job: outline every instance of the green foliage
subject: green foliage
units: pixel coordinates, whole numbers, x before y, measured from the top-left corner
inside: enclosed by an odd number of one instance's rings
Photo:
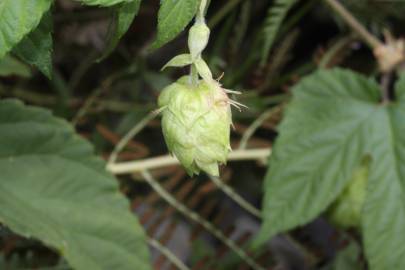
[[[148,253],[143,232],[136,219],[129,211],[129,204],[119,192],[116,181],[112,176],[105,172],[104,163],[92,155],[92,148],[89,144],[74,133],[72,128],[65,122],[52,116],[45,110],[25,106],[21,103],[13,100],[2,100],[0,104],[0,171],[0,221],[22,236],[39,238],[46,244],[58,250],[75,269],[150,269]]]
[[[36,28],[45,12],[50,8],[51,2],[50,0],[1,0],[0,5],[0,59],[16,45],[21,41],[23,37]]]
[[[158,16],[158,30],[156,39],[151,48],[158,48],[162,46],[173,39],[188,25],[195,15],[199,6],[200,0],[166,0],[162,1]]]
[[[346,70],[336,69],[331,71],[320,71],[304,79],[293,88],[294,97],[288,109],[284,120],[280,127],[280,132],[270,162],[270,168],[265,180],[265,197],[263,203],[264,224],[259,238],[262,242],[270,236],[309,222],[324,211],[341,193],[347,184],[356,168],[365,156],[370,155],[371,161],[364,208],[362,212],[361,223],[366,253],[371,269],[401,269],[405,267],[405,248],[399,235],[405,235],[405,198],[403,188],[405,181],[405,127],[402,122],[405,117],[405,76],[396,85],[396,103],[381,103],[379,85],[373,80]]]
[[[45,75],[50,79],[51,78],[52,70],[52,17],[50,11],[43,16],[43,17],[38,27],[29,34],[23,38],[23,40],[15,47],[13,51],[24,61],[35,66]]]
[[[363,269],[362,264],[360,258],[361,250],[359,246],[354,242],[352,241],[349,245],[339,252],[337,254],[334,260],[331,264],[326,267],[322,268],[322,270],[356,270]]]
[[[181,67],[189,65],[193,62],[190,54],[180,54],[182,55],[178,55],[173,58],[166,64],[162,67],[162,70],[166,69],[168,67]]]
[[[291,8],[296,2],[296,0],[276,0],[274,4],[269,7],[266,18],[263,31],[264,41],[262,52],[261,60],[261,64],[265,64],[268,58],[270,51],[275,40],[280,27],[284,19],[288,12]]]
[[[113,15],[113,19],[109,31],[109,35],[106,48],[101,56],[98,60],[100,61],[107,57],[115,48],[120,40],[128,30],[134,19],[138,13],[141,2],[141,0],[133,0],[132,2],[120,4],[118,7],[114,8]]]
[[[136,1],[134,0],[75,0],[81,2],[86,5],[101,6],[111,6],[123,3],[128,3]]]
[[[24,77],[26,78],[31,76],[31,72],[29,67],[26,65],[22,63],[17,59],[16,58],[9,55],[4,56],[0,61],[0,76],[10,76],[14,75]]]

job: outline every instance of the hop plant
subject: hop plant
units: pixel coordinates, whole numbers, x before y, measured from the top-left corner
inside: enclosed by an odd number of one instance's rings
[[[230,150],[230,128],[232,124],[231,104],[239,108],[241,104],[228,98],[227,93],[239,94],[239,92],[224,89],[217,81],[212,78],[212,74],[207,64],[203,59],[201,55],[208,43],[210,31],[203,17],[206,1],[202,0],[195,24],[189,30],[188,46],[191,53],[176,56],[167,63],[162,69],[169,67],[180,67],[191,65],[191,71],[190,76],[185,76],[163,89],[159,97],[158,104],[162,113],[162,127],[165,140],[170,152],[178,158],[190,176],[197,174],[202,170],[213,176],[219,176],[218,164],[225,164]]]
[[[225,164],[230,150],[230,127],[232,123],[230,105],[235,103],[227,97],[227,90],[222,88],[219,83],[215,81],[207,82],[203,80],[199,80],[197,84],[190,84],[190,77],[185,76],[181,78],[176,82],[170,85],[163,90],[158,101],[159,105],[162,109],[162,127],[165,140],[169,150],[173,154],[177,157],[184,167],[189,175],[198,174],[202,170],[211,175],[215,176],[219,176],[218,164]]]

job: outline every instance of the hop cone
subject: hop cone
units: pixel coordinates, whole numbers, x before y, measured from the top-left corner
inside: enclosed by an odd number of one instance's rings
[[[360,167],[356,169],[352,177],[347,185],[343,191],[329,209],[328,212],[329,219],[335,224],[344,228],[355,227],[360,227],[361,223],[361,216],[363,209],[366,193],[368,178],[369,169],[368,166],[369,160],[365,159]]]
[[[167,145],[170,152],[176,156],[185,168],[189,175],[197,174],[202,170],[211,175],[219,176],[218,164],[225,163],[230,149],[229,136],[230,138],[231,113],[229,100],[224,90],[214,81],[210,83],[200,80],[196,87],[189,84],[189,77],[182,77],[176,82],[170,85],[163,90],[159,98],[159,107],[164,107],[162,121],[163,134]]]

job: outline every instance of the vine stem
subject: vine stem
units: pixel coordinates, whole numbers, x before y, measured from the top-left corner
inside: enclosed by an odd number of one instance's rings
[[[260,219],[262,219],[262,215],[259,209],[257,208],[238,194],[232,187],[224,183],[220,178],[212,176],[210,176],[211,181],[221,190],[227,195],[236,203],[242,208],[254,216]]]
[[[179,269],[182,270],[191,270],[167,248],[158,241],[156,239],[148,237],[148,243],[162,254],[172,263]]]
[[[174,157],[169,155],[160,156],[141,160],[131,161],[116,163],[109,163],[107,166],[107,170],[116,175],[132,173],[141,171],[171,166],[175,165],[179,165],[179,161]],[[271,152],[271,148],[260,148],[256,149],[239,149],[231,152],[228,157],[228,161],[253,160],[265,160],[270,156]]]
[[[177,210],[188,218],[194,221],[204,227],[208,231],[220,240],[227,246],[232,250],[251,267],[255,270],[264,270],[266,269],[259,265],[242,249],[232,240],[228,238],[218,229],[211,223],[203,218],[197,213],[189,209],[185,206],[179,202],[168,192],[161,186],[157,180],[153,178],[151,174],[147,170],[143,170],[141,173],[144,178],[153,189],[167,202]]]
[[[267,110],[260,115],[247,129],[244,133],[242,137],[239,145],[239,149],[245,149],[249,140],[260,126],[262,125],[264,121],[280,111],[282,107],[283,106],[277,106],[275,107]]]
[[[158,115],[160,111],[159,110],[157,111],[153,111],[151,112],[139,122],[121,139],[114,149],[109,158],[108,163],[107,161],[108,166],[114,163],[117,159],[118,155],[124,148],[132,138],[136,136],[146,125]]]
[[[339,1],[335,0],[325,0],[331,8],[339,14],[354,31],[358,33],[363,40],[373,49],[375,49],[384,45],[382,42],[373,35],[362,25],[359,22]]]

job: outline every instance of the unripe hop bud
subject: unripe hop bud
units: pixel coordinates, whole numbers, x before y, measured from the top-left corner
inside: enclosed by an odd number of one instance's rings
[[[230,136],[231,116],[230,101],[224,89],[215,81],[208,83],[202,80],[195,86],[189,85],[189,77],[182,77],[176,82],[170,85],[163,90],[159,98],[159,107],[164,107],[162,114],[162,127],[165,140],[170,152],[175,155],[185,168],[189,175],[197,174],[202,170],[213,176],[219,176],[218,164],[226,164],[227,156],[230,150]]]
[[[367,159],[360,167],[356,169],[354,173],[352,178],[347,185],[343,191],[332,205],[328,211],[328,216],[331,221],[337,225],[344,228],[354,227],[355,229],[361,225],[361,217],[365,199],[368,180],[368,172],[369,174],[368,163]]]
[[[188,45],[192,59],[196,59],[202,52],[206,47],[208,43],[210,34],[210,30],[204,22],[197,22],[190,28],[189,32],[188,41]]]

